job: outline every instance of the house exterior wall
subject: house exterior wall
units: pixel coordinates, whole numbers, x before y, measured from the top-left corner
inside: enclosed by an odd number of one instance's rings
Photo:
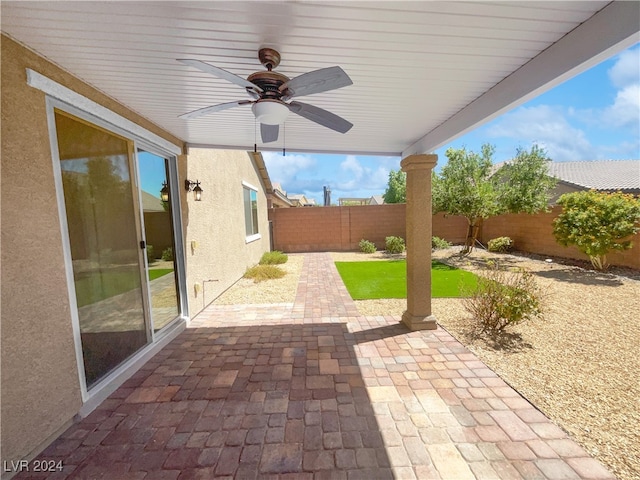
[[[202,201],[196,202],[191,194],[187,194],[182,210],[183,216],[186,252],[187,286],[190,313],[192,317],[238,280],[250,266],[257,264],[262,254],[270,249],[270,239],[267,215],[267,196],[258,171],[247,152],[189,148],[186,178],[200,181],[203,192]],[[258,214],[258,229],[261,239],[246,244],[243,196],[243,181],[257,188]]]
[[[182,142],[51,63],[3,35],[1,39],[2,148],[1,205],[2,308],[1,337],[1,419],[2,425],[0,458],[7,461],[21,459],[34,453],[72,421],[82,403],[75,351],[62,245],[62,236],[57,206],[44,93],[27,85],[25,68],[30,68],[125,117],[158,135],[178,145]]]
[[[269,217],[273,224],[273,235],[274,249],[289,252],[322,251],[332,250],[339,251],[348,251],[357,250],[359,241],[365,239],[375,243],[378,249],[384,249],[386,237],[391,235],[405,238],[405,226],[406,204],[384,204],[376,205],[270,210]],[[433,217],[433,234],[454,242],[463,242],[466,234],[466,221],[462,218],[438,214]]]
[[[566,193],[572,193],[580,191],[585,189],[583,189],[565,182],[559,181],[556,185],[551,192],[551,196],[549,200],[549,205],[555,205],[560,196]]]

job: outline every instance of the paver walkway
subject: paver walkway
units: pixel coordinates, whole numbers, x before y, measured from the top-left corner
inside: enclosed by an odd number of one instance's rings
[[[615,477],[444,330],[410,332],[393,317],[360,317],[327,253],[306,254],[296,303],[264,306],[211,306],[196,317],[189,328],[158,354],[89,416],[69,429],[44,452],[41,458],[64,461],[64,471],[48,476],[25,473],[17,478],[192,479],[228,478],[355,479],[573,479],[610,479]]]

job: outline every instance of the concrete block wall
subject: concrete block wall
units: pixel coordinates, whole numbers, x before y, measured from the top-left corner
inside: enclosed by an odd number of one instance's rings
[[[557,243],[553,234],[553,219],[562,211],[562,207],[556,205],[547,213],[540,213],[532,215],[524,214],[508,214],[490,218],[485,221],[482,230],[481,237],[484,244],[494,237],[507,236],[513,239],[516,250],[545,255],[584,260],[588,260],[587,256],[583,254],[575,247],[564,247]],[[640,269],[640,234],[636,234],[632,240],[634,247],[628,251],[611,253],[606,257],[610,264]]]
[[[357,251],[359,240],[364,239],[374,242],[379,249],[383,249],[386,236],[394,235],[405,238],[406,204],[387,204],[381,205],[305,208],[269,209],[269,219],[272,223],[274,249],[292,253],[315,251]],[[480,241],[486,245],[489,239],[507,235],[513,239],[517,250],[545,255],[588,260],[586,256],[573,247],[563,247],[556,242],[552,232],[552,221],[561,212],[561,207],[556,206],[549,212],[532,215],[522,214],[507,214],[485,220],[479,236]],[[468,226],[466,218],[439,213],[433,216],[433,234],[455,244],[464,243]],[[640,234],[633,238],[634,248],[621,253],[612,253],[607,257],[611,264],[640,269]]]
[[[378,249],[384,249],[386,236],[398,236],[405,238],[405,226],[406,204],[386,204],[384,205],[349,206],[338,207],[269,209],[269,218],[272,222],[274,249],[288,252],[325,251],[357,251],[360,240],[365,239],[375,243]],[[466,234],[467,223],[465,218],[439,215],[434,216],[433,231],[435,235],[456,243],[463,242]]]
[[[347,248],[342,246],[341,221],[341,212],[335,208],[322,208],[302,207],[298,208],[269,209],[269,219],[272,223],[273,249],[291,253],[317,251],[346,250]]]
[[[454,244],[460,244],[465,242],[468,228],[468,222],[464,217],[448,215],[441,213],[432,216],[432,229],[433,235],[444,239]]]

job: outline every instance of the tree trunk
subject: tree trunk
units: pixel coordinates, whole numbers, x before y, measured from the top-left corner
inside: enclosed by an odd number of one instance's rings
[[[482,224],[482,218],[474,218],[470,220],[469,219],[469,223],[464,247],[461,253],[466,255],[471,253],[477,241],[477,237]]]

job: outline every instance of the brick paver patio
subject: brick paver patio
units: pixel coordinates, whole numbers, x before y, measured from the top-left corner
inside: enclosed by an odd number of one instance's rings
[[[64,462],[64,471],[49,475],[22,474],[17,478],[146,479],[150,480],[227,478],[356,479],[610,479],[615,477],[444,330],[410,332],[393,317],[360,317],[327,253],[306,254],[295,304],[227,306],[210,306],[195,318],[190,327],[144,366],[93,413],[69,429],[40,456]]]

